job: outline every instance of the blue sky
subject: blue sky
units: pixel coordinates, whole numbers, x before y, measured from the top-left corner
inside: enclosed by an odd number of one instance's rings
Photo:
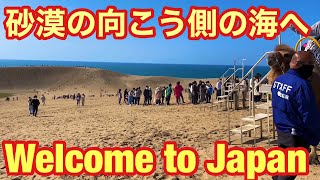
[[[0,59],[42,60],[94,61],[119,62],[150,63],[183,64],[214,64],[225,65],[232,64],[234,59],[239,58],[247,58],[246,64],[254,64],[264,52],[272,50],[277,43],[277,39],[270,41],[259,39],[252,41],[247,36],[237,39],[219,36],[217,40],[206,40],[192,41],[187,39],[187,29],[182,36],[175,39],[167,40],[163,37],[162,32],[163,28],[158,25],[157,19],[160,15],[163,7],[168,6],[184,9],[184,16],[185,18],[189,10],[190,6],[218,6],[221,11],[231,8],[240,8],[246,11],[251,6],[258,6],[263,5],[272,8],[280,8],[282,15],[288,11],[292,10],[298,13],[307,24],[311,25],[320,20],[320,13],[311,11],[315,8],[310,9],[310,7],[319,4],[319,0],[310,0],[306,1],[296,0],[287,1],[281,0],[276,1],[266,0],[192,0],[89,0],[1,0],[0,3],[0,43],[1,47],[0,54]],[[31,36],[21,41],[11,40],[5,40],[4,28],[2,22],[4,21],[3,8],[7,6],[21,6],[28,5],[34,8],[38,6],[59,5],[66,7],[70,11],[77,8],[87,8],[92,10],[103,9],[109,5],[113,5],[120,9],[125,9],[129,11],[132,8],[153,8],[155,12],[155,18],[145,25],[152,25],[156,27],[157,33],[157,37],[149,39],[143,39],[133,38],[129,33],[127,38],[123,40],[114,40],[111,36],[104,40],[98,40],[93,36],[87,39],[82,40],[76,37],[69,37],[64,41],[53,39],[45,41],[40,41]],[[294,46],[299,37],[288,29],[282,36],[282,42]]]

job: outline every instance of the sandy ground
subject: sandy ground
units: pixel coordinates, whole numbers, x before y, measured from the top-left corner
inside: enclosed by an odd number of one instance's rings
[[[50,68],[41,73],[33,68],[31,73],[39,78],[32,83],[37,83],[39,95],[45,94],[47,98],[46,106],[40,106],[38,118],[29,116],[27,102],[28,96],[33,96],[34,84],[25,82],[29,79],[30,69],[24,70],[25,75],[15,74],[22,69],[0,69],[0,77],[5,78],[1,80],[0,92],[12,92],[19,96],[19,101],[6,102],[0,98],[0,141],[7,140],[38,140],[41,146],[50,146],[54,140],[65,140],[68,147],[77,146],[81,148],[93,147],[125,147],[129,146],[135,148],[143,146],[150,147],[157,153],[157,171],[149,177],[106,177],[102,176],[94,177],[85,176],[75,177],[67,176],[57,177],[53,176],[43,177],[37,175],[9,177],[6,174],[2,149],[0,155],[0,179],[177,179],[245,179],[241,177],[229,177],[225,175],[217,177],[210,176],[204,171],[203,164],[204,160],[213,158],[213,142],[217,140],[227,140],[227,120],[231,120],[231,129],[240,125],[240,118],[248,116],[249,112],[245,110],[233,111],[227,113],[209,105],[199,105],[195,106],[190,104],[166,106],[136,106],[118,105],[116,97],[100,96],[101,88],[107,88],[109,94],[114,94],[121,84],[129,87],[147,84],[155,86],[161,84],[173,83],[178,79],[160,77],[154,78],[119,76],[117,81],[112,80],[117,74],[112,73],[106,74],[98,70],[87,70],[84,75],[81,69],[74,72],[68,72],[68,76],[64,75],[65,70],[58,70]],[[176,141],[179,147],[188,146],[196,149],[200,157],[199,170],[191,177],[178,176],[172,177],[165,174],[162,169],[163,163],[160,152],[164,142],[170,140]],[[86,98],[85,106],[77,108],[75,100],[52,100],[53,95],[73,94],[75,91],[95,96]],[[310,166],[310,172],[308,176],[296,178],[299,179],[319,179],[320,169],[316,166]],[[263,139],[258,141],[257,146],[268,147],[266,122],[263,122]],[[41,84],[41,82],[49,82],[42,80],[46,75],[50,75],[53,85]],[[82,85],[77,85],[78,80],[71,81],[74,75],[81,76]],[[239,145],[239,136],[232,135],[233,145]],[[245,137],[246,146],[251,146],[252,138]],[[276,146],[276,140],[271,139],[271,146]],[[268,176],[263,176],[258,179],[272,179]],[[10,80],[9,71],[12,71],[13,80]],[[191,80],[182,80],[184,86]],[[24,82],[27,90],[21,88]],[[19,86],[15,85],[16,80],[20,82]]]
[[[41,146],[51,146],[52,141],[57,140],[65,140],[68,146],[77,146],[83,148],[94,146],[101,147],[113,147],[117,146],[124,147],[128,146],[136,148],[142,146],[146,146],[154,149],[157,155],[157,170],[152,176],[146,177],[131,177],[131,179],[243,179],[243,177],[230,177],[226,176],[216,177],[211,177],[204,172],[203,165],[204,159],[213,159],[213,147],[212,143],[217,140],[227,139],[227,119],[231,119],[231,126],[234,127],[239,124],[239,119],[247,115],[249,111],[243,110],[227,113],[223,111],[217,111],[216,108],[211,109],[209,105],[203,105],[195,106],[188,104],[177,106],[178,105],[166,106],[128,106],[124,105],[120,106],[116,103],[115,97],[96,97],[88,98],[84,107],[77,107],[74,100],[56,100],[48,99],[46,106],[41,106],[39,112],[39,118],[28,116],[27,101],[27,95],[22,95],[18,101],[4,102],[2,98],[0,102],[0,140],[38,140]],[[163,143],[168,140],[173,140],[177,142],[179,147],[188,146],[195,148],[198,152],[200,156],[200,163],[198,172],[194,175],[190,177],[171,177],[164,174],[162,168],[162,160],[160,154]],[[320,172],[317,166],[311,166],[310,176],[304,177],[300,177],[297,179],[318,179],[317,176]],[[0,159],[0,178],[5,179],[13,178],[6,176],[3,155],[1,152]],[[82,177],[57,177],[51,176],[41,178],[45,179],[94,179],[94,177],[80,176]],[[101,176],[97,179],[125,179],[129,177],[105,177]],[[14,178],[31,179],[41,179],[38,175],[26,177],[14,177]],[[258,141],[259,146],[267,147],[267,140]],[[267,175],[258,179],[271,179]],[[271,141],[274,145],[276,141]],[[233,139],[238,137],[234,135]],[[238,140],[233,143],[237,144]]]

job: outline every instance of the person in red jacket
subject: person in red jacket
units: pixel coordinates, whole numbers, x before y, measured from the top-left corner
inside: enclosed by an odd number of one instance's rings
[[[180,82],[177,82],[177,84],[174,89],[174,94],[176,98],[176,102],[179,106],[180,102],[180,98],[184,89],[180,84]]]

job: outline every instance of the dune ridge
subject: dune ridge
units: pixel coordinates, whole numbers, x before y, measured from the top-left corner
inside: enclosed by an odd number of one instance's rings
[[[127,87],[125,88],[142,87],[148,85],[152,87],[163,86],[180,81],[185,86],[194,79],[186,79],[169,77],[143,76],[138,76],[128,75],[101,69],[77,67],[14,67],[12,68],[0,68],[0,85],[1,89],[11,90],[24,89],[32,89],[47,88],[52,90],[59,89],[59,90],[72,87],[80,87],[85,89],[98,90],[107,88],[113,91],[117,89]]]

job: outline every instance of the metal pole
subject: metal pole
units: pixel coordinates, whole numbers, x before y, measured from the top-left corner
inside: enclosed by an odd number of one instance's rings
[[[302,40],[299,45],[300,47],[299,48],[299,52],[302,48]],[[299,41],[302,37],[302,35],[299,35]]]
[[[254,98],[254,94],[255,88],[254,83],[255,85],[254,79],[252,79],[252,86],[253,87],[252,92],[253,97],[252,102],[252,113],[254,124],[254,147],[256,144],[256,134],[255,119],[255,109],[254,105],[255,107]],[[253,68],[251,75],[252,73],[252,78],[253,78],[254,73],[254,69]]]
[[[278,44],[281,45],[281,34],[279,34],[278,37]]]

